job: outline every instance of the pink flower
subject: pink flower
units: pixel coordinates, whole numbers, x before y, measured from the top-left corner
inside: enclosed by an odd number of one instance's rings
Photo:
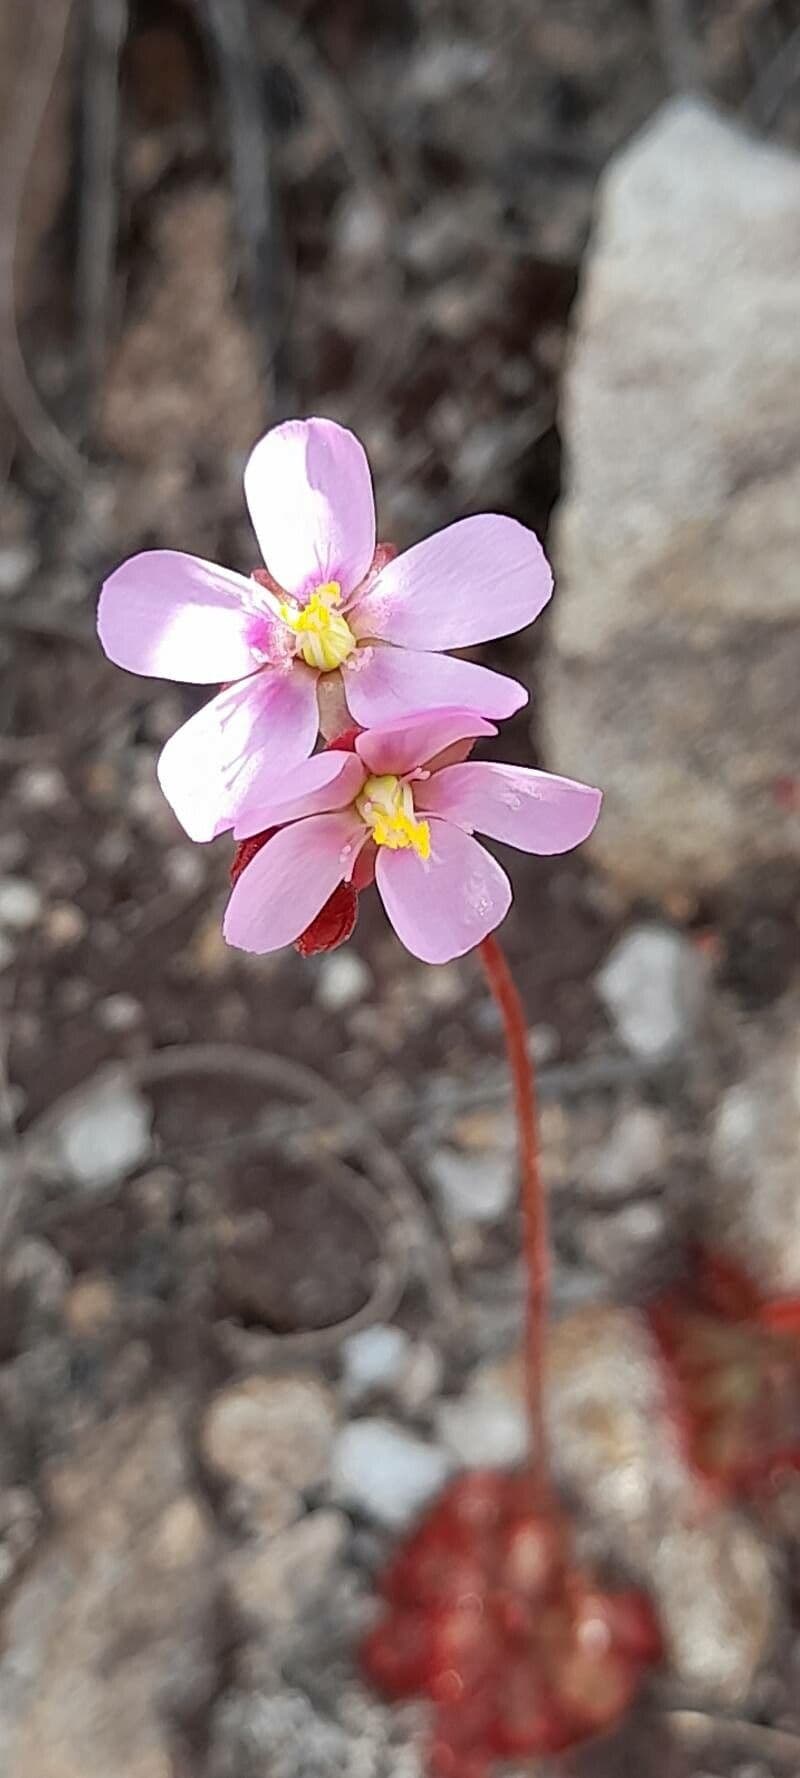
[[[570,851],[591,833],[600,810],[600,791],[538,770],[466,760],[473,738],[496,732],[492,724],[466,710],[441,710],[359,733],[354,752],[327,751],[297,765],[291,777],[241,814],[234,830],[238,840],[275,829],[237,878],[225,913],[224,934],[230,944],[260,954],[293,943],[308,926],[341,882],[352,880],[361,888],[374,877],[389,920],[405,946],[422,961],[441,964],[470,950],[503,920],[511,902],[511,889],[506,873],[473,836],[474,830],[537,854]]]
[[[459,706],[493,718],[506,717],[525,704],[527,693],[516,681],[443,653],[521,629],[534,620],[550,597],[553,578],[535,534],[511,518],[488,514],[466,518],[398,556],[377,545],[373,493],[366,455],[355,435],[326,419],[286,422],[258,442],[245,468],[245,495],[268,572],[251,579],[187,554],[165,550],[142,553],[121,565],[104,584],[98,612],[99,637],[110,660],[132,672],[196,683],[223,683],[224,689],[168,740],[157,768],[162,789],[189,836],[205,841],[232,827],[264,774],[283,774],[312,754],[320,726],[319,695],[333,707],[328,734],[346,726],[347,714],[362,727],[405,717],[416,710]]]

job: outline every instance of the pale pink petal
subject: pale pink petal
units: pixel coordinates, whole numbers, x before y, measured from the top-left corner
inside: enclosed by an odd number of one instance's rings
[[[568,852],[588,837],[597,822],[603,793],[580,782],[544,772],[498,763],[472,761],[443,769],[415,788],[415,804],[418,808],[531,853],[546,855]]]
[[[348,811],[313,816],[278,830],[243,870],[234,887],[224,916],[223,933],[228,943],[242,950],[259,953],[269,952],[291,943],[304,931],[345,876],[354,851],[364,833],[363,823]]]
[[[259,779],[281,774],[308,757],[317,739],[316,675],[298,662],[287,671],[267,669],[222,691],[172,736],[163,749],[157,767],[162,790],[186,832],[193,840],[206,841],[233,826],[241,810],[260,796]]]
[[[363,786],[366,775],[364,766],[354,753],[332,751],[319,753],[297,765],[281,778],[256,786],[257,799],[242,812],[235,825],[235,839],[247,838],[271,828],[316,814],[325,813],[344,808],[355,800]]]
[[[372,647],[358,647],[341,669],[348,707],[355,721],[364,727],[394,723],[422,711],[457,708],[470,710],[492,720],[508,717],[524,705],[529,694],[518,682],[476,664],[449,656],[378,644]]]
[[[428,762],[443,750],[458,742],[496,734],[496,726],[470,711],[457,709],[418,713],[401,722],[367,730],[356,738],[356,750],[370,772],[379,774],[390,773],[401,776]]]
[[[282,587],[301,600],[320,584],[336,579],[346,598],[368,571],[375,547],[375,516],[371,477],[364,449],[353,433],[329,420],[290,421],[271,430],[255,447],[245,468],[245,492],[250,514],[266,566]]]
[[[444,963],[469,951],[503,920],[511,903],[511,887],[505,872],[475,839],[444,821],[430,820],[431,857],[423,862],[411,848],[394,850],[379,846],[376,865],[376,882],[389,920],[408,951],[426,963]]]
[[[253,581],[224,568],[182,552],[155,550],[132,557],[110,575],[101,591],[97,619],[99,637],[106,654],[116,664],[134,673],[200,684],[242,679],[271,656],[277,627]]]
[[[399,555],[383,568],[372,588],[353,606],[352,627],[359,637],[377,637],[407,647],[438,651],[464,647],[517,631],[535,620],[549,599],[552,591],[552,573],[536,534],[512,518],[483,513],[461,520]]]

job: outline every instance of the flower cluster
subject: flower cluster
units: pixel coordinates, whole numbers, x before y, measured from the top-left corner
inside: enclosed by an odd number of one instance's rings
[[[203,842],[231,830],[239,843],[224,931],[232,946],[261,953],[292,943],[306,951],[333,946],[353,931],[358,891],[374,881],[394,929],[413,954],[433,964],[472,950],[505,917],[512,895],[504,870],[474,837],[475,831],[534,853],[566,852],[588,836],[599,814],[600,792],[547,773],[468,760],[472,745],[525,703],[527,693],[516,681],[448,653],[515,631],[534,621],[550,597],[553,579],[536,535],[507,516],[468,517],[401,554],[378,542],[368,459],[355,435],[325,419],[280,425],[259,441],[245,468],[245,495],[265,564],[249,578],[185,553],[154,549],[123,563],[104,583],[98,613],[99,636],[109,658],[131,672],[223,687],[164,747],[157,770],[163,791],[189,836]]]
[[[573,1562],[564,1518],[549,1502],[536,1499],[530,1472],[472,1471],[454,1481],[393,1557],[380,1585],[388,1608],[363,1645],[362,1658],[367,1677],[388,1697],[426,1696],[434,1705],[429,1767],[433,1778],[488,1778],[496,1759],[526,1759],[560,1751],[616,1726],[637,1692],[646,1669],[660,1660],[661,1638],[649,1601],[633,1588],[609,1592]]]

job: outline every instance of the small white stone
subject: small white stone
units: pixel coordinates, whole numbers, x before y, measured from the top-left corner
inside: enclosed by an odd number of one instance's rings
[[[12,595],[19,591],[35,570],[39,560],[37,551],[30,543],[20,542],[0,548],[0,595]]]
[[[14,783],[16,794],[25,805],[33,808],[48,809],[56,807],[68,798],[68,787],[63,773],[55,766],[42,764],[24,767],[17,773]]]
[[[71,1185],[90,1195],[108,1189],[144,1160],[149,1152],[152,1113],[150,1105],[120,1077],[110,1074],[91,1083],[78,1095],[71,1097],[49,1123],[47,1134],[56,1164]]]
[[[121,993],[105,997],[98,1005],[97,1010],[98,1023],[107,1031],[113,1033],[123,1033],[132,1029],[142,1021],[143,1009],[140,1002],[131,995]]]
[[[466,1391],[460,1398],[444,1402],[439,1409],[436,1419],[438,1433],[447,1449],[460,1464],[468,1467],[485,1466],[498,1467],[513,1466],[524,1458],[529,1448],[530,1436],[524,1401],[513,1397],[503,1385],[502,1371],[493,1365],[487,1365],[477,1372]]]
[[[24,878],[8,876],[0,879],[0,926],[13,930],[26,931],[35,925],[41,912],[42,902],[41,894],[34,883]]]
[[[443,1214],[450,1223],[474,1222],[487,1223],[502,1217],[510,1206],[515,1188],[513,1160],[510,1155],[504,1155],[493,1150],[479,1155],[463,1155],[450,1148],[433,1150],[428,1159],[428,1173],[439,1198]]]
[[[256,1497],[264,1487],[273,1488],[276,1483],[299,1492],[318,1486],[325,1475],[334,1427],[334,1402],[330,1391],[313,1376],[287,1374],[268,1378],[254,1375],[229,1384],[210,1401],[201,1430],[201,1447],[204,1459],[223,1481],[244,1488]]]
[[[443,1486],[453,1466],[446,1452],[410,1433],[389,1419],[375,1417],[353,1422],[340,1433],[334,1448],[332,1472],[332,1491],[336,1499],[390,1528],[401,1528],[409,1522]]]
[[[316,993],[317,1000],[324,1009],[331,1012],[342,1011],[358,1002],[368,994],[372,985],[372,976],[368,967],[354,950],[343,948],[323,958],[319,966]]]
[[[688,940],[675,930],[651,921],[632,927],[616,945],[596,976],[597,989],[626,1047],[647,1064],[663,1063],[675,1057],[692,1040],[701,1006],[705,973],[700,957]]]
[[[342,1346],[343,1382],[346,1396],[352,1404],[377,1389],[388,1389],[398,1380],[411,1346],[410,1338],[402,1329],[380,1323],[353,1335]]]
[[[668,1157],[668,1124],[664,1114],[647,1105],[630,1105],[620,1111],[607,1138],[595,1151],[588,1163],[585,1182],[590,1191],[599,1195],[623,1195],[632,1191],[644,1180],[652,1179],[665,1168]]]

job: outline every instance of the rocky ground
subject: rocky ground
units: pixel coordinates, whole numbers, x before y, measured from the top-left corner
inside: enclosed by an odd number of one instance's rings
[[[685,1269],[698,1240],[745,1267],[768,1298],[800,1294],[796,768],[789,749],[798,441],[789,286],[797,291],[798,120],[791,5],[697,7],[690,47],[709,94],[758,128],[753,140],[694,105],[658,110],[688,48],[669,9],[627,3],[359,5],[257,8],[257,55],[276,193],[261,238],[237,205],[236,141],[209,25],[214,7],[136,7],[123,57],[115,276],[101,293],[79,276],[86,226],[66,132],[90,49],[70,19],[27,204],[17,215],[20,335],[44,408],[19,400],[0,530],[0,1100],[5,1284],[0,1313],[0,1770],[24,1778],[420,1778],[419,1713],[383,1707],[357,1679],[352,1650],[373,1611],[372,1576],[398,1533],[461,1464],[517,1461],[526,1439],[517,1356],[521,1307],[513,1133],[498,1024],[472,961],[427,971],[403,954],[368,897],[350,947],[323,959],[248,959],[227,952],[218,933],[230,848],[190,846],[160,796],[153,773],[160,743],[203,694],[124,678],[100,659],[91,634],[94,587],[112,562],[157,541],[249,568],[254,554],[239,491],[244,452],[274,414],[319,409],[357,426],[374,465],[382,533],[404,543],[466,511],[497,505],[551,533],[561,577],[552,619],[481,654],[526,681],[536,696],[499,742],[508,756],[597,779],[609,793],[595,852],[561,860],[510,859],[517,900],[504,934],[529,1015],[555,1251],[550,1413],[557,1469],[587,1553],[652,1590],[666,1634],[668,1662],[622,1730],[559,1768],[590,1778],[795,1778],[800,1768],[800,1495],[791,1483],[757,1507],[707,1498],[683,1455],[644,1307]]]

